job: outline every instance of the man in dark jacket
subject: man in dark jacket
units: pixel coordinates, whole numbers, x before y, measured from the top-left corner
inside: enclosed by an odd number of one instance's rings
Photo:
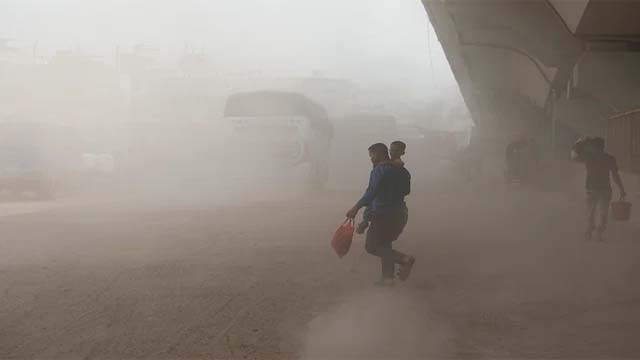
[[[392,165],[403,167],[406,166],[401,157],[405,154],[406,148],[406,144],[401,141],[394,141],[390,144],[389,151],[390,161]],[[365,208],[362,218],[362,221],[357,225],[356,230],[356,234],[363,234],[368,227],[371,219],[372,213],[368,205]],[[409,191],[406,192],[409,193]]]
[[[597,231],[598,240],[602,241],[604,231],[606,230],[610,204],[612,197],[612,189],[610,179],[612,177],[620,192],[621,198],[625,198],[626,194],[618,169],[617,163],[615,157],[605,152],[605,142],[603,138],[598,137],[583,139],[574,144],[572,151],[572,159],[585,163],[586,171],[587,213],[587,228],[585,234],[587,240],[591,239],[593,231]],[[596,225],[596,212],[599,211],[599,221]]]
[[[400,268],[398,276],[400,280],[405,280],[409,277],[415,258],[393,249],[392,242],[396,240],[402,232],[407,222],[408,217],[404,197],[410,193],[410,174],[406,168],[393,165],[390,161],[387,145],[380,143],[369,146],[369,155],[374,167],[371,172],[368,187],[364,195],[347,213],[347,217],[354,218],[362,207],[369,206],[372,213],[370,226],[367,232],[365,247],[370,254],[381,258],[382,272],[381,280],[376,284],[386,286],[393,286],[395,273],[395,264],[399,264]]]

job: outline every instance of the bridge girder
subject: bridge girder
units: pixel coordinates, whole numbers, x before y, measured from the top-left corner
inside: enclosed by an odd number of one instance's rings
[[[640,59],[640,45],[640,1],[566,0],[423,0],[424,6],[446,54],[464,98],[482,137],[508,137],[524,131],[546,135],[554,112],[561,121],[561,126],[575,133],[599,132],[603,129],[599,122],[614,112],[640,106],[640,98],[633,100],[635,91],[640,91],[640,74],[631,64]],[[579,121],[585,115],[576,111],[586,106],[599,109],[591,120]],[[619,81],[608,81],[605,87],[597,85],[608,77],[613,77]],[[620,76],[620,72],[631,76]]]

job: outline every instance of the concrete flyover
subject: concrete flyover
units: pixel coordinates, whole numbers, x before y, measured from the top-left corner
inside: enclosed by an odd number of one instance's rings
[[[477,128],[474,141],[499,147],[516,134],[526,132],[537,138],[548,149],[562,149],[579,135],[605,135],[606,119],[615,114],[640,108],[640,4],[640,0],[423,0],[424,6],[446,54]]]

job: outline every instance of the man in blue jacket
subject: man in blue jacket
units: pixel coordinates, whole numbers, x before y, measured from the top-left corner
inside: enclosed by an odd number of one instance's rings
[[[400,265],[398,276],[400,280],[404,281],[409,277],[415,258],[393,249],[392,242],[396,240],[402,232],[408,220],[408,213],[404,197],[410,193],[410,174],[406,168],[395,166],[391,163],[387,146],[381,142],[369,146],[369,156],[374,166],[370,174],[369,184],[365,193],[362,197],[347,213],[347,217],[354,218],[362,207],[369,206],[372,213],[370,226],[367,232],[365,247],[368,253],[381,258],[382,270],[381,280],[375,284],[386,286],[393,286],[395,273],[395,263]]]

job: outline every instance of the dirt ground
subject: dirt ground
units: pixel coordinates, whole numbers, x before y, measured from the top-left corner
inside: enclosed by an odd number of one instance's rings
[[[636,284],[640,271],[640,228],[632,223],[613,223],[605,243],[582,240],[582,202],[580,196],[503,187],[466,186],[454,189],[416,189],[410,200],[410,223],[396,247],[416,255],[418,262],[410,280],[391,289],[373,287],[379,271],[378,261],[364,253],[362,236],[356,239],[351,252],[340,261],[332,252],[327,242],[358,194],[353,192],[327,192],[319,195],[271,196],[243,202],[167,201],[161,198],[143,201],[122,200],[13,208],[4,204],[0,216],[0,359],[134,359],[257,359],[456,358],[468,359],[501,358],[640,358],[640,290]]]

